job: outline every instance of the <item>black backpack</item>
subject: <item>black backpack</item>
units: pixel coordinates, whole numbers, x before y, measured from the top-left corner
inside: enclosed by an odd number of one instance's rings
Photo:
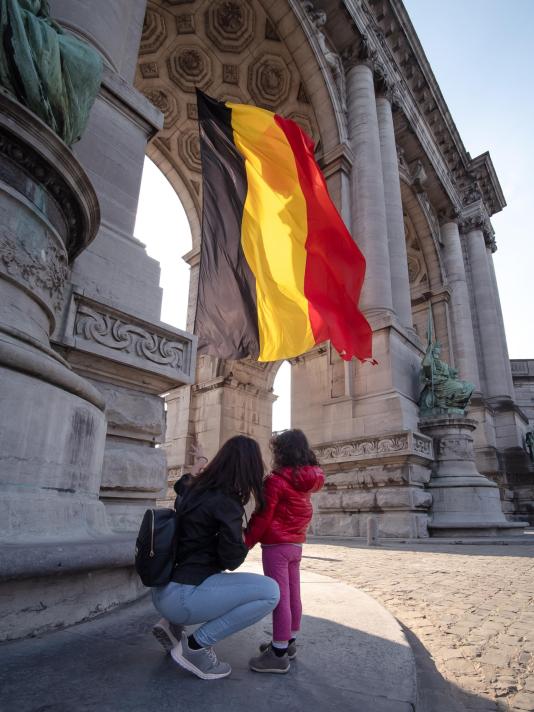
[[[180,507],[177,500],[176,509],[163,508],[146,510],[138,534],[135,551],[135,568],[143,584],[148,587],[162,586],[170,582],[175,563],[177,544],[177,526]]]

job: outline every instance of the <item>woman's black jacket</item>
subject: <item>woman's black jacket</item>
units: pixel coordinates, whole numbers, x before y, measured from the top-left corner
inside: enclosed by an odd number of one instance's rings
[[[244,509],[238,499],[219,490],[205,490],[198,492],[194,488],[190,489],[190,476],[185,475],[176,484],[178,521],[176,562],[172,580],[181,584],[198,585],[210,576],[225,570],[235,570],[245,560],[248,550],[243,541],[242,528]]]

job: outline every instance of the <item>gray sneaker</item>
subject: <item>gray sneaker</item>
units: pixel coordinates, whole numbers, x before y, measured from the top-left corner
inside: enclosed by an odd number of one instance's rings
[[[280,657],[275,654],[270,644],[259,656],[258,656],[249,660],[249,666],[251,670],[264,673],[274,673],[283,674],[288,672],[290,668],[289,658],[287,653]]]
[[[297,648],[296,641],[288,643],[288,649],[287,651],[289,660],[295,660],[297,653]],[[270,647],[271,647],[271,642],[265,642],[260,644],[259,649],[262,653]]]
[[[188,643],[187,636],[183,633],[180,643],[171,650],[171,656],[176,663],[193,674],[202,679],[208,680],[222,678],[230,675],[232,670],[230,664],[219,661],[214,650],[210,647],[197,650],[190,649]]]
[[[165,650],[169,652],[179,644],[184,628],[183,626],[172,623],[166,619],[162,618],[153,626],[152,633]]]

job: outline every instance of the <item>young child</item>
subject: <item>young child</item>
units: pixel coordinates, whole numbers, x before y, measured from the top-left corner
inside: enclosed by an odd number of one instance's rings
[[[310,448],[306,437],[301,430],[291,429],[273,437],[270,444],[273,455],[273,470],[265,480],[264,489],[265,507],[254,513],[245,533],[245,544],[251,549],[258,541],[262,546],[262,557],[264,574],[276,580],[280,589],[280,600],[273,612],[273,638],[271,643],[265,643],[260,646],[261,655],[250,660],[249,667],[256,672],[287,673],[289,669],[291,660],[296,657],[296,637],[300,627],[302,608],[300,593],[300,563],[302,555],[302,548],[313,512],[311,494],[321,489],[324,483],[324,473],[318,465],[316,457]]]

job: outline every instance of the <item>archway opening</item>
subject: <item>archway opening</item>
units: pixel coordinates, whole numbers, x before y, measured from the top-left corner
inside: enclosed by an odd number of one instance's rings
[[[160,286],[162,293],[161,320],[180,329],[186,329],[189,292],[190,268],[182,257],[192,248],[192,237],[188,219],[182,204],[175,190],[162,172],[147,156],[144,164],[136,222],[134,231],[135,237],[145,244],[148,255],[160,263]]]
[[[284,361],[278,370],[273,385],[273,390],[278,399],[273,403],[272,420],[272,428],[273,432],[277,432],[287,429],[291,427],[291,365],[288,361]]]

